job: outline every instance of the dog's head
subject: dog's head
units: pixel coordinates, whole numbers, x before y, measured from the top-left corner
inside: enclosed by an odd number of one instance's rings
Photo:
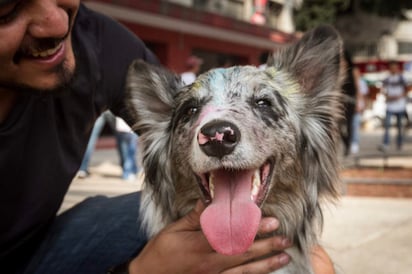
[[[261,216],[276,216],[282,224],[279,232],[285,234],[302,245],[313,236],[313,223],[320,213],[319,199],[323,197],[333,197],[337,195],[336,184],[338,180],[336,153],[337,122],[340,115],[340,66],[341,42],[336,32],[331,27],[320,27],[308,33],[296,44],[271,57],[265,70],[250,66],[215,69],[201,75],[192,85],[184,86],[180,79],[167,70],[136,61],[130,67],[127,86],[129,108],[134,119],[133,129],[140,135],[139,149],[146,177],[142,210],[150,234],[155,233],[169,222],[187,213],[199,198],[203,199],[208,205],[201,217],[202,228],[211,245],[219,252],[226,254],[236,254],[246,251],[255,237]]]

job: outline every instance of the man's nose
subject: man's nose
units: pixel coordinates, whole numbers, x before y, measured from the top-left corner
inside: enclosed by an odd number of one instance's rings
[[[35,38],[59,38],[64,37],[67,33],[69,29],[69,16],[68,11],[59,6],[55,0],[34,0],[31,4],[30,9],[31,19],[28,26],[28,31],[31,36]]]

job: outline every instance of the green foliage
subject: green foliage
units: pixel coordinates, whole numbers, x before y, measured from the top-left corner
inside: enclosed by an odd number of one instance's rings
[[[364,11],[376,14],[381,16],[388,17],[402,17],[403,10],[408,9],[412,9],[412,1],[410,0],[358,0],[361,8]]]
[[[412,9],[412,0],[304,0],[301,8],[295,11],[294,17],[297,30],[304,31],[308,30],[320,24],[334,24],[337,17],[343,14],[352,14],[356,11],[361,11],[374,14],[385,17],[393,17],[402,18],[404,9]]]
[[[336,20],[338,12],[348,9],[351,1],[349,0],[304,0],[301,8],[295,12],[294,17],[297,30],[305,31],[314,27],[320,24],[333,24]]]

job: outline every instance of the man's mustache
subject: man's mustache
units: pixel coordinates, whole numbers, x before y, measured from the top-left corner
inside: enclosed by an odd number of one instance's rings
[[[13,58],[14,63],[18,64],[23,57],[27,56],[32,57],[34,52],[42,52],[56,47],[68,37],[71,31],[73,18],[73,12],[70,10],[67,11],[68,17],[68,30],[64,36],[62,37],[35,38],[29,37],[24,41],[22,45]]]

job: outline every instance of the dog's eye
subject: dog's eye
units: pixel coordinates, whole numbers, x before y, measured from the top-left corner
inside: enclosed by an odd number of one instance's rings
[[[197,107],[189,107],[187,110],[186,114],[189,116],[192,116],[197,113],[198,109]]]
[[[267,99],[259,99],[255,101],[256,106],[261,108],[270,107],[272,106],[271,102]]]

